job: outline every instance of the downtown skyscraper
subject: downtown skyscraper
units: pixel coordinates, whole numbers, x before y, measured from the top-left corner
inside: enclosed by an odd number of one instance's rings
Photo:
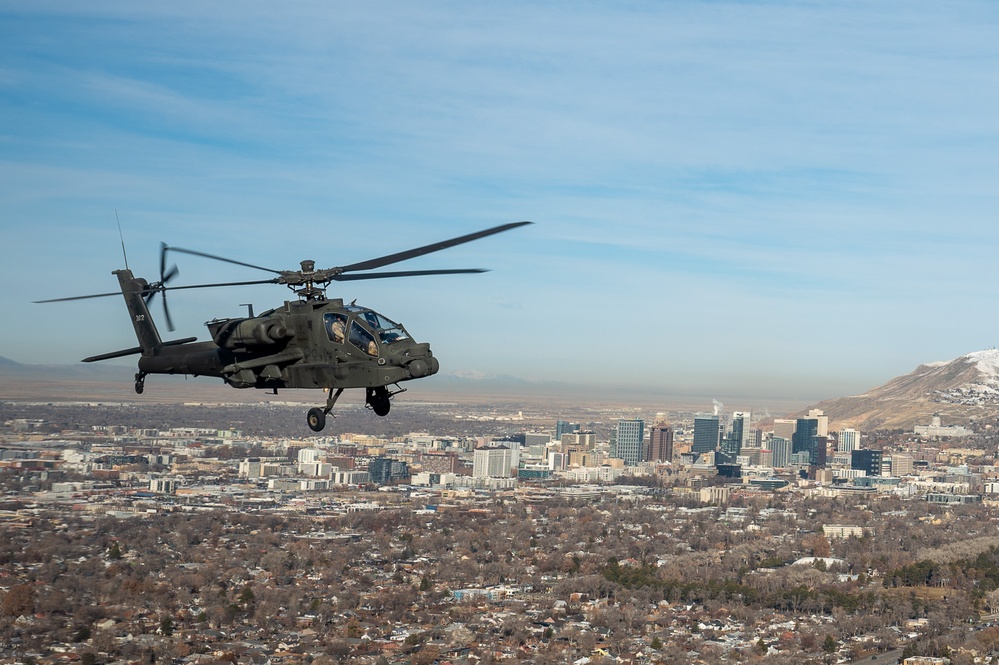
[[[648,452],[646,456],[646,461],[659,462],[668,462],[672,460],[673,452],[674,433],[671,427],[667,424],[663,423],[659,423],[650,430]]]
[[[610,433],[610,456],[624,460],[626,465],[634,465],[644,461],[645,452],[644,441],[644,421],[639,419],[619,420],[616,426]]]

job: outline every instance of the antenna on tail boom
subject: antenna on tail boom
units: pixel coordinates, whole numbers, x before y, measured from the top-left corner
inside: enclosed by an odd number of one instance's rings
[[[122,248],[125,265],[125,269],[128,270],[127,255],[125,249],[125,245],[119,217],[116,208],[115,212]]]

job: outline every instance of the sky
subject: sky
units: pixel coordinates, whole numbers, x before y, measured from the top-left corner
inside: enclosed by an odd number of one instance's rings
[[[999,187],[999,4],[992,2],[503,2],[169,2],[7,0],[0,10],[0,355],[21,363],[62,364],[136,344],[120,297],[54,304],[31,301],[117,290],[111,271],[124,265],[118,218],[132,271],[155,281],[161,241],[277,269],[295,269],[304,258],[324,267],[344,265],[517,220],[535,224],[397,265],[395,269],[486,268],[488,273],[334,284],[329,294],[376,309],[431,345],[445,374],[648,390],[650,394],[755,395],[821,399],[861,393],[925,362],[947,360],[999,344],[999,314],[992,305],[999,276]],[[176,337],[208,337],[203,322],[279,305],[293,295],[279,285],[169,293]],[[175,256],[180,272],[173,285],[266,278],[264,273],[189,256]]]

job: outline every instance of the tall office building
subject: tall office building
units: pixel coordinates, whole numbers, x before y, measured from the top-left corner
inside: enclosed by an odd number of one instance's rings
[[[422,471],[427,473],[440,474],[455,473],[458,468],[458,456],[456,452],[434,451],[425,451],[421,457],[421,463]]]
[[[322,455],[321,451],[315,448],[302,448],[297,451],[297,462],[301,464],[306,463],[314,463],[319,462]]]
[[[860,447],[860,433],[856,430],[847,428],[840,431],[838,435],[837,452],[844,453],[849,453]]]
[[[512,450],[504,445],[497,445],[478,448],[473,452],[473,477],[511,477],[514,466],[512,456]]]
[[[385,485],[406,480],[409,476],[408,464],[404,461],[394,459],[385,457],[378,457],[371,460],[368,465],[368,472],[371,482],[380,485]]]
[[[810,459],[810,463],[815,466],[822,467],[826,467],[828,464],[829,436],[817,436],[813,450],[813,455]]]
[[[773,427],[773,436],[791,440],[796,428],[796,420],[782,419],[775,419]]]
[[[619,420],[615,428],[611,430],[609,452],[611,457],[623,459],[627,465],[633,465],[644,461],[645,448],[644,443],[644,421],[639,419]]]
[[[579,424],[575,424],[562,420],[557,420],[556,423],[554,441],[562,441],[563,435],[579,431],[580,427]]]
[[[828,416],[824,415],[823,411],[819,409],[810,409],[807,413],[806,418],[816,420],[817,424],[817,435],[823,437],[828,436]]]
[[[786,438],[774,436],[769,441],[768,446],[772,453],[772,465],[775,467],[784,467],[789,466],[792,452],[792,441]]]
[[[731,456],[739,456],[743,447],[748,445],[751,431],[750,423],[751,419],[751,412],[733,412],[731,427],[726,435],[722,440],[721,447],[722,451]]]
[[[818,434],[819,422],[816,418],[803,418],[796,421],[795,431],[792,437],[792,454],[807,452],[809,456],[809,464],[816,466],[824,466],[826,461],[825,445],[827,445],[825,437]]]
[[[741,447],[750,445],[750,438],[752,433],[751,422],[751,412],[735,411],[733,414],[732,420],[731,433],[736,434]]]
[[[709,415],[703,414],[695,416],[694,425],[694,435],[691,451],[695,453],[711,452],[716,450],[720,444],[721,426],[719,415]]]
[[[878,450],[871,450],[857,449],[851,452],[851,468],[855,470],[863,470],[867,476],[880,476],[882,468],[882,451]]]
[[[672,460],[673,454],[673,447],[674,433],[671,427],[667,424],[656,424],[650,431],[649,442],[649,449],[646,458],[649,461],[660,462],[668,462]]]
[[[897,453],[893,453],[890,458],[891,464],[891,468],[890,472],[892,476],[901,476],[912,475],[914,472],[914,461],[912,455]]]
[[[560,452],[570,452],[570,448],[578,450],[592,450],[596,442],[596,436],[592,431],[583,432],[567,433],[562,436],[560,440]]]

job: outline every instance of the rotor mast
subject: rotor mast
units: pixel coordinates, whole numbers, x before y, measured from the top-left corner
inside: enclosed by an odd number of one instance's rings
[[[289,281],[285,284],[305,301],[317,301],[326,299],[326,288],[331,281],[316,277],[326,271],[315,271],[315,261],[311,260],[304,260],[300,262],[301,272],[294,273],[301,278],[301,284]],[[294,288],[299,285],[303,288]],[[322,285],[317,287],[317,283]]]

